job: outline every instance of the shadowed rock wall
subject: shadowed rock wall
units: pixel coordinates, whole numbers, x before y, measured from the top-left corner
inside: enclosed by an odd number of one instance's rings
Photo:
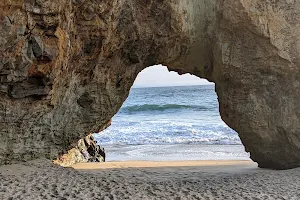
[[[24,161],[41,157],[54,158],[60,153],[69,149],[71,144],[88,134],[99,130],[106,125],[125,100],[138,73],[146,67],[160,63],[180,73],[191,73],[215,82],[220,105],[220,112],[223,120],[232,128],[238,132],[247,151],[251,152],[251,158],[259,163],[260,167],[283,169],[300,166],[300,124],[299,118],[300,76],[299,72],[300,28],[300,2],[293,0],[250,0],[177,0],[100,0],[96,1],[80,0],[67,1],[63,0],[0,0],[0,144],[0,164]]]

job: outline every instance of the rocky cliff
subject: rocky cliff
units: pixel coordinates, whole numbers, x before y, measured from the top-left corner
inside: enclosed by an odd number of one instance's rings
[[[0,139],[0,164],[24,161],[41,157],[54,158],[60,153],[69,149],[71,144],[83,137],[102,128],[118,110],[126,98],[137,74],[146,67],[160,63],[180,73],[191,73],[215,82],[222,118],[229,126],[237,131],[252,159],[262,167],[285,169],[300,166],[300,76],[299,72],[300,56],[300,2],[295,0],[174,0],[100,0],[91,1],[87,0],[0,0]]]

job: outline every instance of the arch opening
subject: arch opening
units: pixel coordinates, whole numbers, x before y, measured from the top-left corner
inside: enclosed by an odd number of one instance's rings
[[[169,161],[182,160],[249,160],[249,154],[244,151],[244,147],[237,133],[226,125],[222,120],[220,116],[217,96],[215,92],[215,85],[205,80],[189,74],[180,75],[176,72],[168,71],[167,67],[160,65],[155,65],[147,68],[140,72],[135,81],[131,89],[129,96],[117,114],[113,117],[111,126],[102,132],[94,134],[95,139],[106,149],[107,157],[107,161],[141,160],[160,161],[165,160]]]

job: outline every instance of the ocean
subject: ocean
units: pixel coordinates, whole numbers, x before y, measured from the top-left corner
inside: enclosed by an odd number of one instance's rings
[[[105,148],[107,156],[107,161],[144,160],[157,161],[192,160],[249,160],[249,154],[245,152],[237,133],[226,125],[221,119],[218,106],[217,96],[214,90],[214,85],[200,85],[196,86],[178,86],[166,87],[144,88],[132,88],[129,96],[117,114],[113,117],[111,126],[102,132],[94,135],[99,144]]]

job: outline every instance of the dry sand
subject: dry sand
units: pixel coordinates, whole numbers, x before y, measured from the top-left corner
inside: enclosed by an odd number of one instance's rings
[[[43,160],[39,160],[22,164],[5,166],[0,166],[0,199],[26,199],[30,200],[41,199],[142,199],[223,199],[289,199],[300,200],[300,168],[296,169],[283,171],[267,170],[259,169],[252,161],[209,161],[167,162],[116,162],[100,164],[79,164],[72,166],[75,168],[64,168],[52,165],[49,161]]]

